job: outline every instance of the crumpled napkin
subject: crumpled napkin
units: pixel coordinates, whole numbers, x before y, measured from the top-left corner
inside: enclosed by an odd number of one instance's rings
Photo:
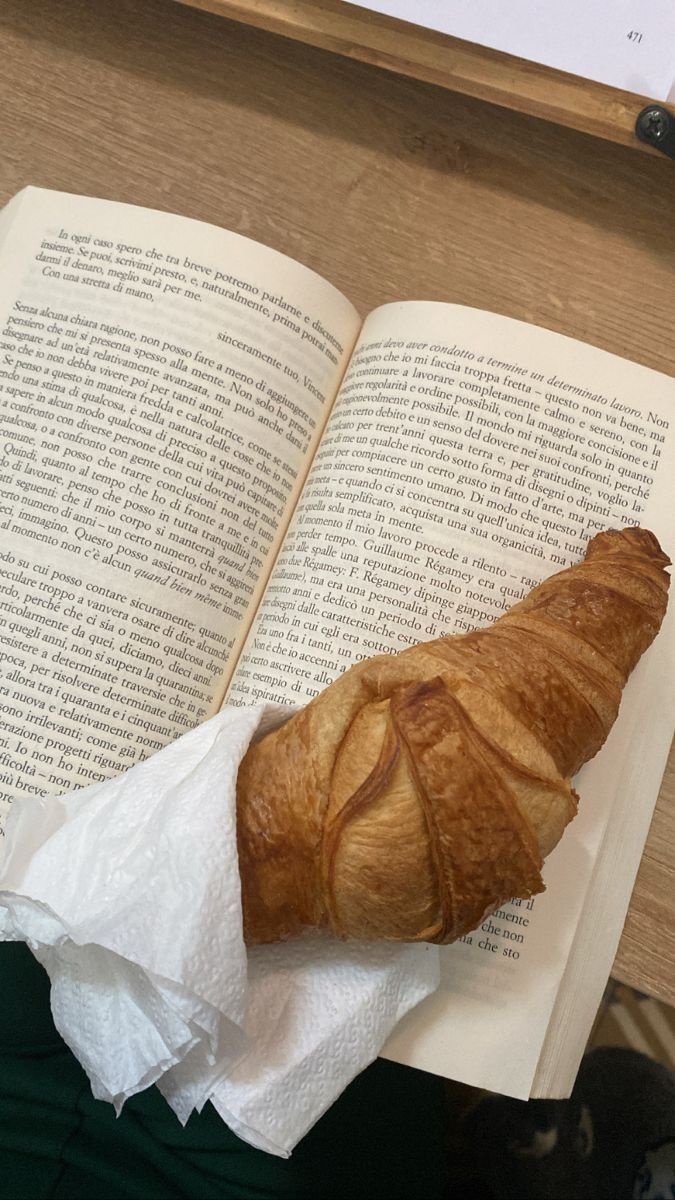
[[[343,943],[321,934],[247,952],[243,941],[236,841],[235,789],[238,766],[252,738],[291,716],[294,709],[264,703],[248,708],[227,708],[123,775],[58,797],[16,799],[8,821],[0,865],[0,940],[25,940],[50,975],[52,1011],[57,1028],[87,1072],[95,1097],[114,1103],[118,1113],[126,1099],[155,1082],[182,1123],[209,1100],[234,1132],[253,1145],[284,1158],[356,1075],[372,1061],[401,1017],[438,986],[438,950],[426,945]]]

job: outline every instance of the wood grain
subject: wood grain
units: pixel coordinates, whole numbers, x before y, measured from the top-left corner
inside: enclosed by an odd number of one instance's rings
[[[649,838],[637,878],[632,902],[627,917],[613,972],[615,977],[671,1004],[675,1003],[672,965],[675,960],[675,756],[672,751],[651,828]]]
[[[337,0],[216,0],[178,0],[183,3],[345,55],[405,75],[613,141],[629,145],[646,153],[659,154],[635,138],[636,115],[649,103],[648,99],[414,25]]]
[[[349,295],[362,312],[392,299],[440,299],[482,307],[543,325],[669,373],[675,358],[675,234],[672,163],[473,99],[163,0],[3,0],[0,10],[3,64],[0,86],[0,204],[28,183],[137,203],[211,221],[274,246],[319,271]],[[671,766],[644,857],[616,969],[629,982],[675,1002],[675,770]]]

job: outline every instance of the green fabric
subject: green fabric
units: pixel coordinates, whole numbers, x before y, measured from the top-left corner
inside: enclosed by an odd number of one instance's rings
[[[118,1120],[112,1106],[93,1100],[86,1076],[55,1030],[49,1008],[47,976],[23,944],[0,944],[0,1197],[9,1200],[103,1200],[186,1198],[190,1200],[265,1200],[269,1197],[293,1200],[366,1200],[433,1200],[446,1195],[444,1086],[436,1077],[379,1060],[358,1077],[286,1161],[251,1148],[231,1133],[209,1105],[183,1129],[155,1087],[128,1102]]]

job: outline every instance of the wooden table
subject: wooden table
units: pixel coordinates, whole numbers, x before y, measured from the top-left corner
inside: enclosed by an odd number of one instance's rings
[[[0,9],[3,67],[0,83],[0,204],[28,183],[138,203],[212,221],[274,246],[318,270],[346,292],[364,313],[381,302],[405,298],[440,299],[483,307],[549,327],[669,373],[675,357],[675,166],[671,162],[242,25],[165,0],[1,0]],[[615,967],[617,977],[675,1003],[675,767],[671,758]]]
[[[178,0],[180,2],[354,58],[405,75],[627,145],[647,153],[659,153],[636,138],[635,125],[639,112],[654,101],[474,44],[340,0]],[[675,107],[666,106],[675,114]]]

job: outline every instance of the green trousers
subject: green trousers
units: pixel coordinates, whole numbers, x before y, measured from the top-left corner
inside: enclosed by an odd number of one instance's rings
[[[289,1160],[282,1160],[252,1148],[233,1135],[209,1105],[183,1129],[155,1087],[128,1102],[118,1120],[111,1106],[94,1100],[85,1074],[57,1033],[50,1015],[47,976],[23,944],[0,944],[0,1200],[38,1200],[55,1197],[71,1200],[185,1198],[192,1200],[262,1200],[279,1197],[306,1200],[435,1200],[446,1195],[445,1147],[447,1142],[443,1082],[435,1077],[379,1060],[361,1074],[299,1145]]]

